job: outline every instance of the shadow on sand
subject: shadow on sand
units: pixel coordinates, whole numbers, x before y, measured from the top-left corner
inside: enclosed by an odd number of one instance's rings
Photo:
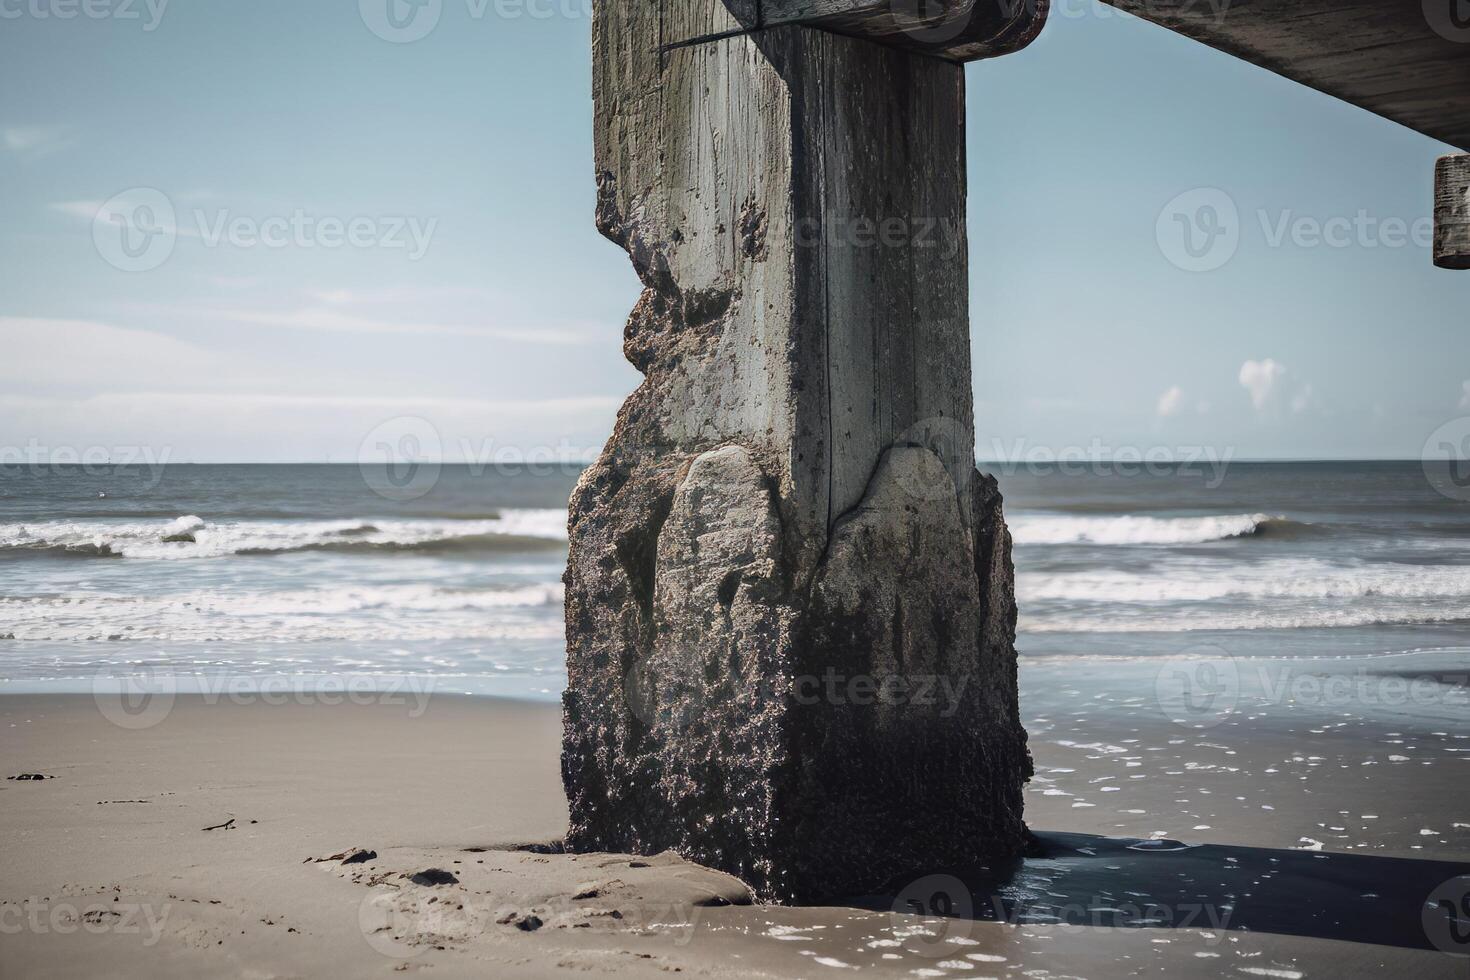
[[[1213,845],[1187,845],[1176,841],[1124,839],[1061,833],[1036,834],[1037,851],[1001,874],[986,868],[931,873],[897,882],[887,893],[845,900],[841,903],[867,909],[1006,922],[1018,925],[1178,928],[1232,930],[1329,939],[1470,955],[1470,864],[1349,854]]]

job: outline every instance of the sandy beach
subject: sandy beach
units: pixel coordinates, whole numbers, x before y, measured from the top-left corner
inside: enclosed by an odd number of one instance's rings
[[[279,698],[178,696],[151,726],[127,729],[107,719],[113,706],[86,695],[0,696],[4,774],[55,777],[0,782],[0,857],[8,871],[0,898],[0,974],[18,976],[365,976],[424,970],[428,976],[664,975],[806,977],[857,971],[874,976],[1109,977],[1140,976],[1463,976],[1466,960],[1437,950],[1420,914],[1433,889],[1470,871],[1470,817],[1462,788],[1470,729],[1453,700],[1402,713],[1329,703],[1267,703],[1243,666],[1236,711],[1174,723],[1157,697],[1158,663],[1081,663],[1027,663],[1021,682],[1038,775],[1029,788],[1027,818],[1040,850],[1018,870],[939,869],[880,894],[804,908],[753,907],[742,883],[670,856],[562,855],[552,846],[567,820],[557,764],[561,722],[555,705],[442,695],[334,704],[310,694]]]

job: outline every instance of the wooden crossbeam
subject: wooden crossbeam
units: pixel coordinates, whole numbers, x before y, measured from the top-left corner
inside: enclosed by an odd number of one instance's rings
[[[1050,0],[726,0],[712,8],[699,5],[692,7],[684,0],[664,0],[666,13],[663,36],[665,49],[762,29],[791,25],[805,25],[955,61],[971,61],[1003,55],[1024,47],[1039,33],[1045,21]]]
[[[1465,0],[1105,0],[1116,7],[1455,146],[1470,150],[1470,4]]]

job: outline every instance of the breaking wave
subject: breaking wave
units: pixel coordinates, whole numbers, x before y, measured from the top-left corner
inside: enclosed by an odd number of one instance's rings
[[[1166,518],[1133,515],[1098,517],[1023,514],[1009,519],[1008,523],[1015,542],[1020,545],[1171,545],[1204,543],[1250,536],[1302,526],[1282,518],[1259,514]]]
[[[1324,562],[1294,561],[1274,563],[1248,569],[1221,570],[1196,567],[1178,574],[1154,574],[1107,571],[1058,574],[1030,573],[1018,578],[1018,597],[1024,602],[1170,603],[1227,600],[1350,600],[1373,599],[1414,600],[1440,599],[1453,600],[1470,599],[1470,566],[1415,566],[1389,563],[1344,567]]]
[[[1195,565],[1186,569],[1169,567],[1145,571],[1098,570],[1058,573],[1032,572],[1018,576],[1017,591],[1024,631],[1153,632],[1319,628],[1432,624],[1470,620],[1470,566],[1381,563],[1343,564],[1317,560],[1269,561],[1247,567]]]
[[[130,522],[58,521],[0,525],[0,554],[28,553],[111,558],[164,560],[220,558],[236,555],[263,555],[305,551],[358,552],[417,552],[433,554],[524,551],[564,547],[567,537],[564,510],[504,510],[491,519],[461,520],[232,521],[213,524],[191,514],[169,522]]]
[[[292,591],[240,591],[205,589],[159,595],[59,595],[18,598],[0,597],[0,617],[13,639],[25,641],[75,641],[120,640],[168,642],[378,640],[423,641],[457,638],[494,639],[553,639],[561,636],[564,589],[558,582],[471,588],[449,588],[419,584],[309,588]]]

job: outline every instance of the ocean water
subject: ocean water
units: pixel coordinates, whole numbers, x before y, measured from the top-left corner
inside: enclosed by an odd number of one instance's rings
[[[146,469],[51,468],[0,472],[0,683],[12,689],[77,689],[134,672],[189,678],[430,677],[440,689],[552,698],[564,686],[561,575],[566,553],[565,508],[578,468],[445,467],[427,495],[404,501],[374,492],[356,466],[199,466]],[[1024,657],[1357,657],[1427,651],[1470,666],[1470,504],[1434,487],[1419,463],[1232,463],[1220,474],[1187,466],[1150,474],[1000,468],[1018,566],[1019,646]]]

